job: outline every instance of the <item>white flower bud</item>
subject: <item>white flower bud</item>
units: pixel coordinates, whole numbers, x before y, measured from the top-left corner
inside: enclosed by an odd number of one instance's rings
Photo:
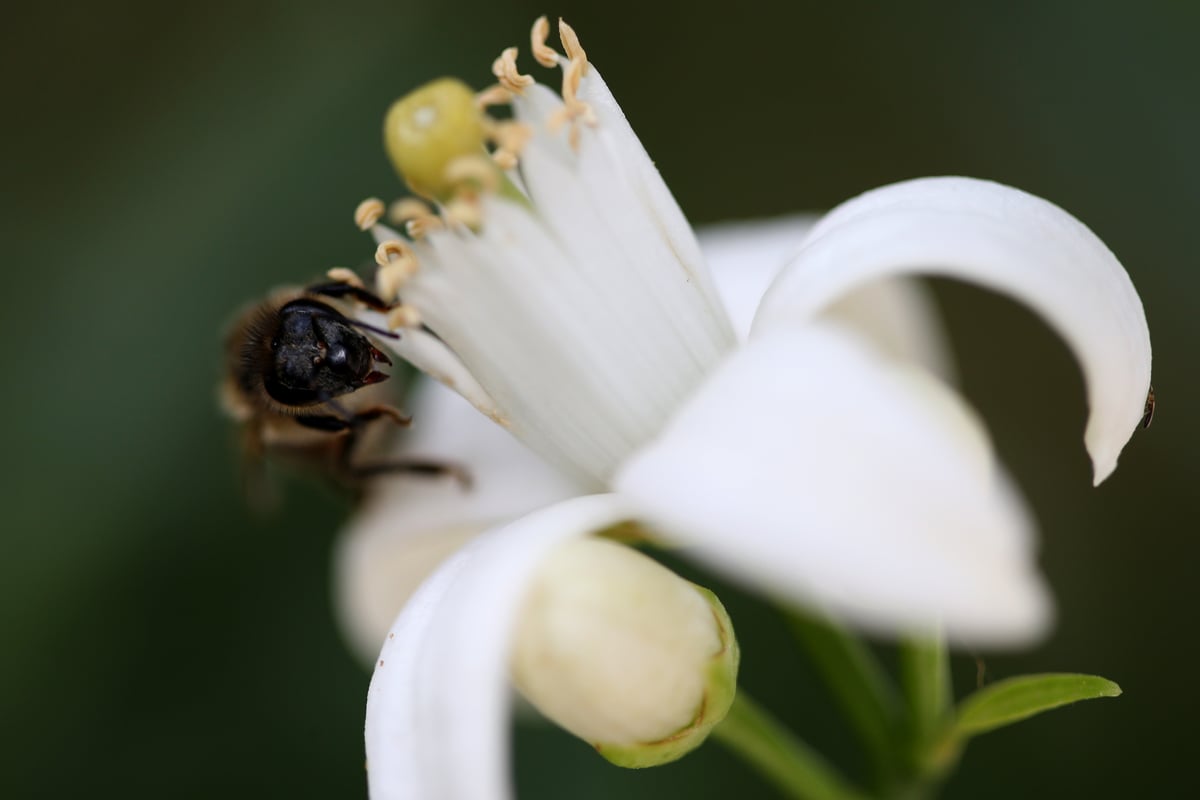
[[[630,767],[652,766],[673,761],[700,745],[727,712],[736,691],[738,650],[729,618],[714,594],[685,580],[637,551],[605,539],[584,539],[562,544],[544,561],[529,589],[519,619],[512,659],[513,680],[525,697],[547,717],[589,743],[614,764]]]

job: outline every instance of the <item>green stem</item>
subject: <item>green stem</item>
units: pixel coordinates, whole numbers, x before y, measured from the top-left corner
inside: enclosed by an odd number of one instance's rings
[[[800,800],[864,800],[865,796],[853,788],[818,754],[784,727],[739,689],[733,704],[724,720],[714,730],[713,735],[770,780],[788,796]]]
[[[933,751],[942,738],[945,728],[952,716],[953,694],[948,654],[943,636],[937,635],[907,641],[900,647],[900,668],[910,719],[914,762],[920,775],[928,776],[936,770],[936,762],[941,761]]]
[[[896,757],[901,709],[895,687],[872,653],[863,642],[832,621],[794,613],[790,617],[793,629],[853,725],[874,765],[881,786],[889,786],[895,778],[899,768]]]

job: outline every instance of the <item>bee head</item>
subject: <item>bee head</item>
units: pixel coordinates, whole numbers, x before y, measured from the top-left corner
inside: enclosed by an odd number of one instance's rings
[[[329,305],[315,300],[304,298],[286,303],[278,312],[278,326],[269,341],[270,361],[263,377],[266,391],[275,401],[292,406],[314,405],[354,391],[366,385],[381,381],[387,376],[373,369],[376,362],[391,363],[364,335],[354,329],[352,322]]]

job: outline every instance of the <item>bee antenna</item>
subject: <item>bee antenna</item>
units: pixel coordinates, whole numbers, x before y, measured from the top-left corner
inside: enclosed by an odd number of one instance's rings
[[[400,335],[392,331],[390,331],[353,319],[348,318],[348,322],[353,326],[372,332],[378,335],[393,339],[401,339]]]
[[[401,339],[400,335],[394,332],[348,317],[336,312],[329,313],[313,310],[313,316],[318,316],[339,321],[361,329],[366,330],[381,336],[393,339]]]

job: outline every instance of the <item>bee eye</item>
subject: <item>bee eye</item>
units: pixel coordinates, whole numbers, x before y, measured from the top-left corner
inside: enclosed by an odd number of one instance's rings
[[[340,345],[329,349],[326,355],[326,362],[334,369],[340,370],[346,368],[348,361],[348,355],[346,349]]]

